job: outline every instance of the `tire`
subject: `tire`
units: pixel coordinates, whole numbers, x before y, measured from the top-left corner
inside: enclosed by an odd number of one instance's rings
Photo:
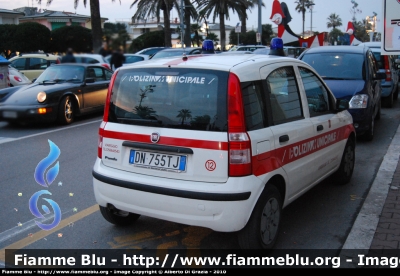
[[[140,215],[123,211],[116,209],[112,209],[108,207],[98,206],[100,207],[100,211],[103,217],[109,222],[116,225],[121,226],[127,226],[133,224],[140,216]]]
[[[395,92],[393,98],[395,100],[399,99],[398,98],[400,87],[399,82],[397,85],[397,89],[395,89]]]
[[[374,137],[374,118],[372,118],[370,123],[370,127],[368,131],[362,135],[362,139],[366,141],[372,141]]]
[[[382,102],[384,105],[384,107],[391,108],[393,107],[394,100],[394,96],[392,92],[388,97],[386,97],[382,98],[383,102]]]
[[[378,111],[375,117],[375,120],[380,120],[381,116],[381,101],[379,104]]]
[[[278,236],[282,212],[282,199],[278,190],[275,186],[268,184],[267,185],[257,202],[249,219],[245,227],[237,233],[239,244],[241,249],[255,249],[272,250],[276,242]]]
[[[74,121],[75,113],[75,106],[74,102],[71,97],[72,96],[67,96],[63,97],[59,105],[58,115],[57,119],[59,123],[65,125],[70,124]]]
[[[341,160],[341,162],[338,170],[334,173],[333,178],[337,183],[343,185],[349,183],[351,179],[354,170],[355,160],[355,141],[351,138],[349,138],[345,146]]]

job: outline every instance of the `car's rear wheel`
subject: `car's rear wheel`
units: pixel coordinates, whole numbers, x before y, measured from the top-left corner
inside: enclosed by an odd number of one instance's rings
[[[273,185],[267,184],[256,204],[248,222],[242,230],[238,232],[238,239],[241,249],[256,249],[271,250],[275,245],[278,235],[282,212],[282,198],[277,188]]]
[[[382,98],[382,102],[384,105],[384,107],[391,108],[393,107],[394,100],[394,96],[392,92],[388,97],[386,97]]]
[[[398,99],[398,98],[400,87],[399,83],[400,83],[400,80],[399,82],[397,85],[397,89],[395,89],[395,92],[393,97],[395,101],[396,100]]]
[[[125,211],[119,210],[115,208],[110,208],[110,206],[105,207],[101,206],[100,207],[100,211],[103,217],[109,222],[113,224],[121,226],[125,226],[130,225],[136,221],[140,216],[139,214],[130,213]]]
[[[349,138],[345,146],[341,161],[339,168],[335,173],[333,176],[334,176],[335,181],[339,184],[347,184],[351,179],[354,170],[355,160],[355,143],[353,139]]]
[[[379,102],[378,111],[375,117],[375,120],[380,120],[381,116],[381,102]]]
[[[75,115],[74,105],[74,101],[72,100],[71,96],[66,96],[64,97],[63,97],[59,105],[58,116],[58,121],[60,124],[64,124],[64,125],[72,123],[74,119]]]

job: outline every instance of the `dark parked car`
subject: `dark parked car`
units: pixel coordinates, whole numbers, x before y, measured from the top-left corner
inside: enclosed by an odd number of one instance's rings
[[[113,72],[100,65],[80,64],[63,64],[53,65],[47,68],[32,84],[18,87],[5,88],[0,90],[0,120],[8,121],[12,123],[41,122],[50,122],[57,121],[61,124],[69,124],[73,122],[75,116],[82,115],[91,112],[102,111],[104,108],[108,87]]]
[[[314,67],[332,91],[337,99],[343,99],[349,101],[349,111],[353,118],[353,123],[358,135],[369,141],[373,139],[374,133],[374,119],[380,119],[381,109],[381,88],[380,81],[386,77],[385,73],[379,72],[377,62],[372,52],[369,48],[348,46],[323,46],[311,48],[301,54],[299,58]]]
[[[398,97],[399,92],[398,81],[399,77],[398,75],[397,68],[395,60],[397,56],[395,55],[381,55],[381,46],[382,42],[365,42],[360,44],[357,46],[365,47],[369,47],[377,60],[377,63],[380,70],[386,74],[386,78],[381,81],[382,93],[382,105],[389,108],[393,107],[393,103]]]
[[[185,48],[170,48],[164,49],[154,54],[150,59],[154,59],[167,57],[178,56],[182,56],[184,52],[186,55],[190,55],[201,54],[202,48],[200,47],[187,47]]]

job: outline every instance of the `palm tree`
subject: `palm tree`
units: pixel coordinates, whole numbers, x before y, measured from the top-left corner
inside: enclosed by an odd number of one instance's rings
[[[247,0],[197,0],[197,9],[199,10],[199,14],[203,15],[207,18],[212,14],[213,18],[213,22],[215,22],[215,19],[218,17],[220,21],[221,48],[221,50],[225,50],[226,40],[225,19],[228,20],[230,19],[229,14],[229,10],[233,10],[233,13],[237,12],[239,14],[241,13],[243,6],[247,6]]]
[[[335,29],[337,27],[342,26],[342,21],[340,17],[336,13],[332,13],[327,19],[328,20],[327,25],[328,28],[332,28]]]
[[[193,5],[190,0],[184,0],[185,7],[184,10],[184,23],[186,26],[186,28],[184,34],[184,42],[187,47],[190,47],[191,43],[191,34],[190,30],[191,22],[191,18],[195,19],[195,21],[198,17],[198,15],[197,11]]]
[[[295,9],[297,11],[300,13],[302,13],[302,19],[303,23],[302,28],[302,36],[304,36],[304,32],[305,18],[305,14],[307,10],[307,9],[311,9],[309,8],[314,5],[313,0],[298,0],[294,2],[298,4],[297,5]]]
[[[146,18],[152,16],[156,16],[158,22],[160,22],[160,15],[161,11],[163,12],[164,26],[164,39],[165,47],[172,47],[171,39],[170,16],[170,12],[174,6],[180,15],[180,6],[177,0],[148,0],[144,1],[138,0],[134,0],[130,7],[131,8],[137,4],[137,10],[132,19],[134,21],[138,19]]]
[[[194,34],[193,41],[196,40],[197,47],[201,47],[200,43],[200,39],[199,32],[201,30],[201,26],[198,24],[191,24],[190,27],[190,32],[188,33],[193,32]],[[189,47],[190,44],[187,44],[185,45]],[[195,43],[191,43],[194,45],[195,45]]]
[[[175,117],[180,118],[181,118],[182,122],[181,120],[181,125],[183,125],[186,119],[190,119],[192,117],[191,115],[191,111],[187,109],[182,109],[178,112],[180,113]]]
[[[239,14],[239,18],[241,22],[241,33],[246,33],[247,31],[247,19],[248,19],[246,11],[247,9],[254,8],[256,4],[258,7],[259,0],[247,0],[246,3],[247,1],[246,5],[242,6],[242,8]],[[265,7],[265,5],[262,1],[261,6]]]
[[[94,53],[98,53],[102,45],[103,35],[101,25],[100,7],[99,0],[89,0],[90,2],[91,20],[92,31],[93,45],[93,49]],[[74,0],[74,9],[76,9],[78,5],[79,1],[80,0]],[[51,4],[53,0],[47,0],[47,7]],[[87,1],[88,0],[83,0],[84,5],[86,8]],[[36,0],[38,4],[41,4],[42,0]],[[113,2],[116,0],[110,0]],[[121,0],[118,1],[121,3]]]

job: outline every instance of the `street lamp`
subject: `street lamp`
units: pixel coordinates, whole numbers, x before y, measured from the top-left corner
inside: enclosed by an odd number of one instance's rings
[[[368,22],[371,26],[371,28],[369,31],[367,28],[367,32],[368,32],[370,37],[370,41],[373,41],[373,36],[376,30],[376,23],[377,19],[376,17],[377,13],[376,15],[375,11],[373,16],[367,16],[366,18],[366,22],[367,26],[365,27],[368,27]]]
[[[312,19],[313,9],[313,5],[314,7],[315,3],[311,2],[309,7],[311,15],[311,20],[310,33],[311,37],[313,34]]]

